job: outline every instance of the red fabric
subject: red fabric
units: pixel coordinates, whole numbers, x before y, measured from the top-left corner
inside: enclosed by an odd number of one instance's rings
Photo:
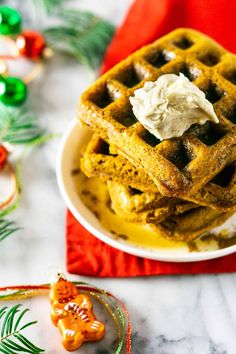
[[[159,37],[179,27],[190,27],[201,31],[215,39],[227,49],[236,53],[235,15],[236,7],[236,1],[214,0],[136,0],[131,7],[127,16],[123,24],[117,32],[111,44],[108,49],[104,62],[102,71],[106,71],[118,62],[126,57],[131,53],[146,44],[150,43]]]
[[[212,0],[136,0],[132,5],[123,24],[117,32],[106,54],[102,69],[103,73],[131,53],[142,46],[154,40],[177,27],[189,27],[197,29],[211,36],[229,50],[236,52],[235,18],[236,10],[236,1]],[[67,217],[67,270],[72,273],[92,276],[113,277],[139,276],[150,275],[175,274],[236,272],[236,254],[231,255],[215,260],[192,263],[174,263],[153,261],[130,255],[115,249],[98,240],[80,225],[69,211]]]

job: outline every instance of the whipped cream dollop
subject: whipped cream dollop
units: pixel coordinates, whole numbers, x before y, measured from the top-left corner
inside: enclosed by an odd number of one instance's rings
[[[197,123],[201,125],[209,120],[219,124],[219,121],[214,111],[213,105],[206,99],[205,94],[184,75],[181,72],[180,75],[170,74],[165,74],[161,76],[154,82],[150,81],[145,83],[143,87],[135,91],[133,97],[129,97],[132,105],[134,114],[139,121],[148,131],[161,140],[176,137],[180,137],[192,125]]]

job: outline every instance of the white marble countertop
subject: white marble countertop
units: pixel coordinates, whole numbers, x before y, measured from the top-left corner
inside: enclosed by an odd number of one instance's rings
[[[109,279],[83,278],[83,279],[109,290],[125,302],[131,315],[133,334],[132,354],[236,354],[236,276],[232,274],[221,275],[177,276],[124,279]],[[53,265],[65,270],[65,206],[58,189],[55,173],[56,158],[59,140],[55,139],[33,151],[24,162],[23,173],[24,192],[21,206],[11,217],[21,225],[23,229],[0,244],[0,285],[8,285],[30,283],[34,284],[48,282],[48,271]],[[51,131],[61,133],[73,118],[79,95],[92,80],[91,73],[74,61],[61,57],[55,57],[47,66],[41,78],[30,87],[30,101],[33,109],[39,116],[42,123]],[[37,319],[39,323],[30,330],[30,336],[36,344],[44,348],[48,354],[65,353],[60,343],[61,339],[56,328],[51,325],[49,315],[49,304],[47,298],[36,298],[23,304],[31,308],[30,318]],[[79,7],[87,8],[100,14],[119,24],[131,0],[79,0],[73,2]],[[105,339],[95,344],[86,344],[78,352],[82,354],[111,354],[110,344],[114,338],[108,329]],[[20,2],[12,0],[5,2],[20,7],[28,18],[28,0]],[[71,279],[79,279],[73,275]]]

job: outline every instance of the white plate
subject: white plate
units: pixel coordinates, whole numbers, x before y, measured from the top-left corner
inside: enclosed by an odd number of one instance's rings
[[[95,216],[82,202],[76,190],[76,187],[71,173],[76,154],[88,139],[90,134],[87,128],[83,127],[80,127],[74,120],[70,125],[63,138],[61,144],[58,158],[57,171],[57,177],[60,190],[63,198],[67,206],[78,221],[95,236],[106,243],[118,249],[130,254],[155,260],[177,262],[187,262],[198,261],[217,258],[236,252],[236,245],[231,246],[223,249],[212,250],[201,252],[190,252],[187,247],[177,248],[149,248],[133,244],[128,241],[114,239],[114,235],[113,235],[102,227]],[[234,215],[229,222],[227,220],[227,225],[236,227],[236,218]]]

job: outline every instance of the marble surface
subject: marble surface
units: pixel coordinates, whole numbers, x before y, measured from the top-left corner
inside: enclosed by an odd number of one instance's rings
[[[183,276],[154,277],[133,279],[84,279],[112,292],[125,302],[131,315],[133,334],[132,354],[236,354],[236,277],[234,273],[225,275]],[[55,173],[56,158],[59,140],[55,139],[35,150],[25,160],[23,168],[23,177],[24,191],[21,207],[11,216],[24,228],[0,244],[0,285],[47,282],[51,267],[65,268],[65,206],[58,190]],[[42,124],[51,131],[61,133],[73,118],[78,97],[83,90],[93,79],[91,73],[72,60],[58,56],[48,63],[41,78],[30,87],[30,105],[40,118]],[[66,353],[62,348],[57,330],[50,324],[48,299],[43,297],[24,302],[24,306],[28,306],[32,309],[27,318],[38,319],[38,324],[29,331],[29,336],[49,354]],[[113,1],[109,0],[79,0],[74,2],[77,6],[95,11],[119,24],[130,2],[126,0]],[[111,344],[114,339],[114,329],[111,323],[104,340],[98,343],[85,345],[78,352],[82,354],[109,354],[114,352]],[[21,8],[25,15],[27,23],[32,26],[37,23],[37,16],[29,16],[30,0],[18,1],[6,1]],[[101,312],[100,318],[108,320]],[[29,23],[31,18],[35,18],[33,24]]]

